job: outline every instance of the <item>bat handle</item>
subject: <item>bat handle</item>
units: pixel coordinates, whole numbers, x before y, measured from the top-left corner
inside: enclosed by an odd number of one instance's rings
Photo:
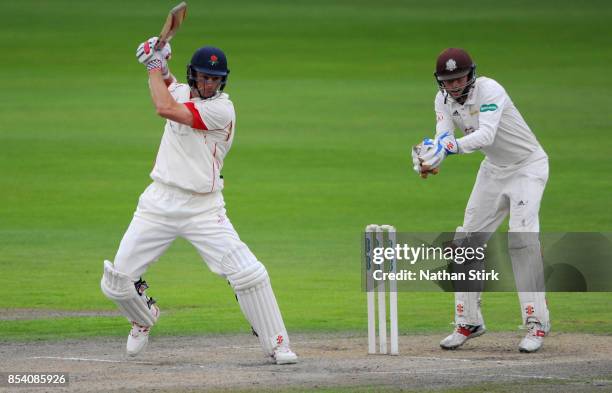
[[[166,42],[165,40],[159,40],[159,38],[154,46],[154,50],[160,50],[165,46]]]

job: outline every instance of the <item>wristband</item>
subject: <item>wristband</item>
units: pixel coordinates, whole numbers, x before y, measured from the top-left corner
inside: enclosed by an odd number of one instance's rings
[[[147,70],[149,73],[156,70],[160,70],[160,72],[162,68],[162,64],[161,60],[157,59],[155,59],[147,63]]]

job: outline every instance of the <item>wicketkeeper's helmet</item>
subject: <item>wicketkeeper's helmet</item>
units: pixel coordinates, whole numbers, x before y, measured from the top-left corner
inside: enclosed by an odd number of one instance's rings
[[[187,78],[189,86],[193,88],[197,88],[196,81],[197,76],[196,72],[201,72],[213,76],[219,76],[223,77],[219,89],[223,90],[227,82],[227,78],[230,71],[227,66],[227,59],[224,53],[221,49],[214,47],[202,47],[195,51],[190,62],[187,67]]]
[[[434,75],[440,89],[443,93],[445,92],[443,84],[443,81],[455,79],[468,75],[468,80],[462,91],[460,98],[466,97],[476,81],[476,65],[472,60],[470,56],[465,50],[458,48],[448,48],[441,53],[437,59]]]

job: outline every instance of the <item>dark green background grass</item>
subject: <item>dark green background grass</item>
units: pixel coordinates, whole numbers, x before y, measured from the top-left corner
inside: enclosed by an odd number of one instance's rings
[[[439,176],[422,181],[411,170],[410,145],[434,132],[433,98],[437,90],[432,75],[436,55],[448,45],[468,48],[478,65],[478,72],[503,84],[549,154],[551,173],[541,211],[541,226],[544,231],[610,231],[611,147],[610,21],[612,6],[606,1],[485,2],[462,7],[455,2],[343,1],[191,2],[187,21],[173,42],[172,70],[181,79],[192,50],[209,43],[223,48],[228,55],[231,72],[228,88],[238,115],[236,140],[223,168],[228,213],[239,233],[268,269],[290,331],[363,331],[365,327],[365,296],[360,290],[360,234],[366,223],[392,223],[402,231],[451,231],[462,222],[463,211],[482,155],[475,154],[448,159]],[[137,44],[158,32],[172,2],[119,1],[93,2],[4,1],[0,4],[2,45],[0,132],[0,308],[35,308],[77,310],[114,310],[114,306],[98,290],[103,260],[112,258],[148,178],[162,132],[163,120],[156,116],[149,99],[145,72],[133,57]],[[226,283],[208,271],[190,245],[179,239],[146,276],[165,314],[154,331],[158,334],[249,331]],[[127,324],[121,317],[0,321],[0,339],[29,339],[126,334]],[[612,333],[612,295],[602,294],[549,294],[555,330]],[[452,294],[401,293],[400,298],[400,328],[402,332],[443,332],[452,318]],[[486,294],[483,310],[492,330],[514,330],[521,320],[515,294]]]

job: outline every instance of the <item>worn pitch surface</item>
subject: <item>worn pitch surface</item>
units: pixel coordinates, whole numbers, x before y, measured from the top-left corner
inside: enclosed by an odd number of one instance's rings
[[[102,339],[30,343],[5,343],[1,345],[0,369],[8,371],[61,371],[70,373],[69,391],[92,392],[131,390],[139,391],[230,390],[283,390],[322,388],[372,387],[414,390],[475,389],[484,386],[502,386],[504,391],[612,391],[612,340],[606,336],[555,333],[548,337],[541,352],[534,354],[520,354],[516,348],[522,333],[491,333],[469,342],[460,350],[444,351],[438,348],[439,335],[416,335],[400,337],[400,356],[366,355],[366,338],[362,336],[320,334],[298,335],[293,336],[293,346],[301,357],[298,365],[278,366],[269,362],[263,357],[255,339],[246,335],[224,336],[153,337],[146,352],[141,357],[129,358],[124,355],[124,341],[119,339]]]

